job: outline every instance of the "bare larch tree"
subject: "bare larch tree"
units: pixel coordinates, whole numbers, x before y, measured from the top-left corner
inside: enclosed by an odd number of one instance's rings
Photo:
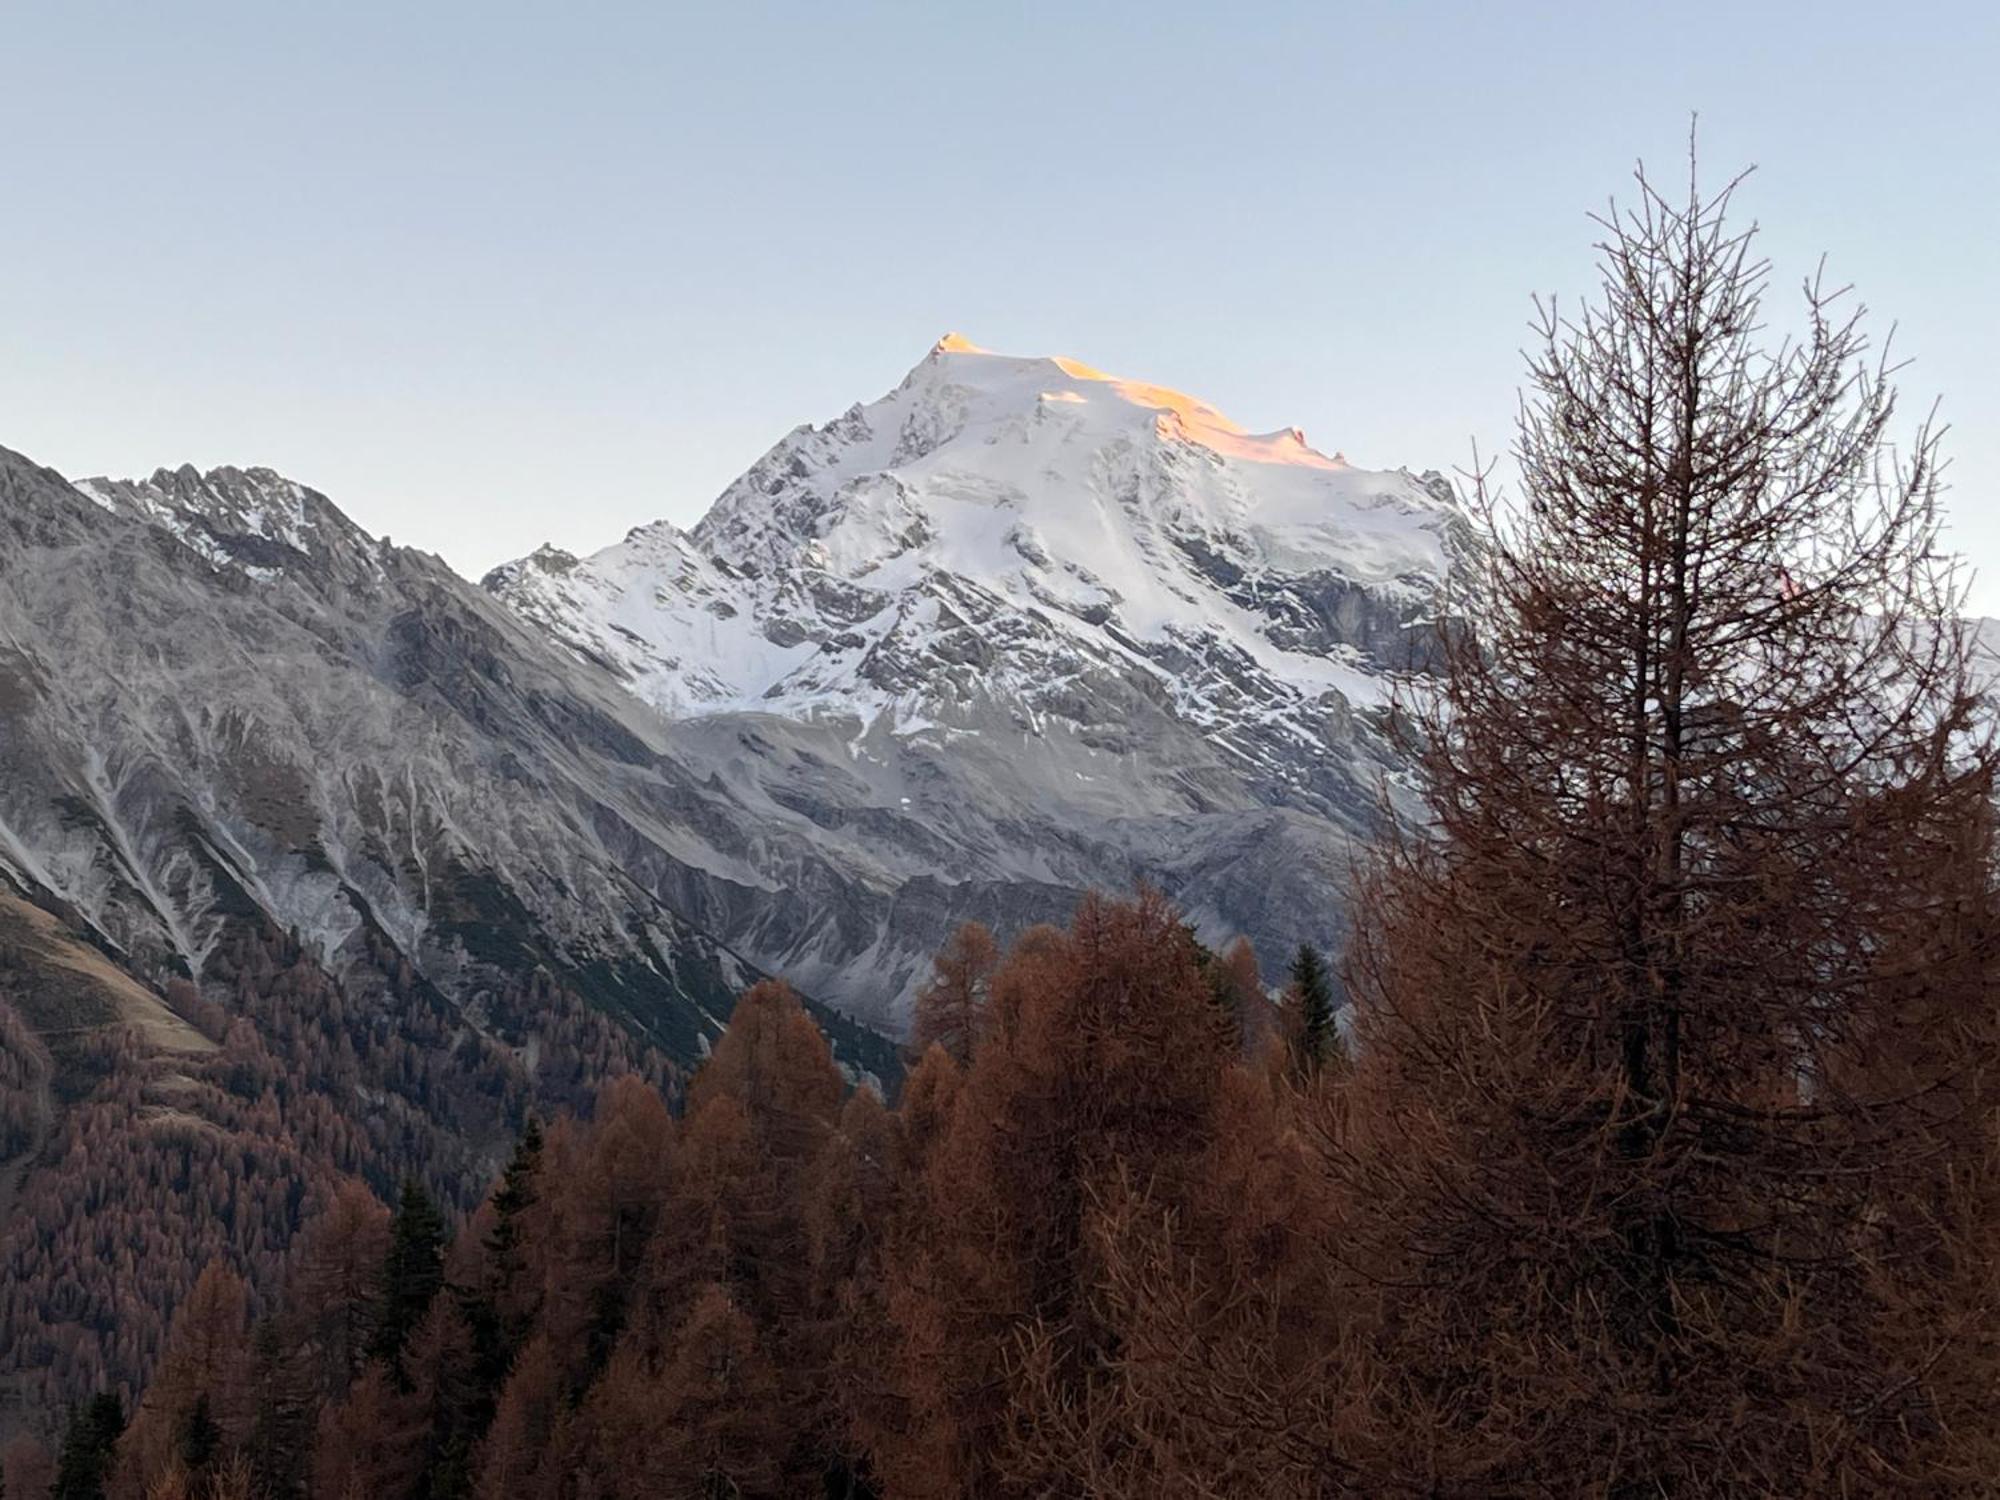
[[[1637,207],[1604,215],[1597,301],[1569,316],[1541,303],[1517,439],[1518,501],[1470,476],[1485,549],[1458,599],[1436,694],[1404,705],[1433,823],[1396,841],[1369,877],[1346,975],[1358,1014],[1359,1065],[1331,1156],[1350,1206],[1343,1252],[1365,1290],[1370,1352],[1352,1367],[1352,1448],[1380,1493],[1618,1495],[1978,1493],[1987,1420],[1971,1414],[1992,1335],[1987,1236],[1995,1046],[1992,871],[1986,812],[1994,766],[1953,566],[1937,550],[1938,432],[1926,421],[1897,449],[1892,371],[1845,292],[1808,280],[1799,334],[1779,341],[1764,325],[1769,268],[1728,212],[1738,183],[1704,196],[1691,169],[1684,198],[1638,175]]]

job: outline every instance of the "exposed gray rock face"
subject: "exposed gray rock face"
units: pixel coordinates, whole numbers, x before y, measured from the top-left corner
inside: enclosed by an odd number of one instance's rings
[[[141,485],[91,481],[79,486],[0,449],[0,874],[60,908],[139,974],[200,973],[230,915],[257,908],[318,946],[334,969],[372,938],[389,941],[447,995],[470,995],[485,965],[546,965],[682,1060],[699,1057],[757,968],[681,913],[675,899],[685,887],[761,889],[744,817],[673,752],[671,727],[432,557],[374,542],[323,497],[266,471],[162,472]],[[841,1024],[835,1037],[850,1064],[880,1071],[888,1056],[880,1039]]]

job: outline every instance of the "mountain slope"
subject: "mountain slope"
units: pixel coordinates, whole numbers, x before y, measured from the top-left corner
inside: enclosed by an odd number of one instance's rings
[[[626,873],[626,844],[699,847],[710,865],[725,863],[693,827],[702,821],[698,779],[666,751],[664,728],[589,670],[552,651],[435,558],[374,542],[323,497],[267,471],[162,472],[143,484],[86,481],[80,486],[0,452],[0,693],[8,706],[0,741],[0,874],[65,904],[135,970],[199,977],[233,917],[254,909],[318,947],[334,969],[371,939],[389,943],[446,993],[473,992],[483,969],[549,968],[681,1060],[697,1058],[752,970]]]
[[[905,905],[1022,923],[1058,912],[1084,887],[1155,879],[1184,903],[1211,937],[1247,930],[1271,956],[1334,930],[1349,840],[1369,828],[1394,765],[1371,723],[1394,673],[1425,661],[1424,605],[1461,542],[1464,521],[1439,476],[1361,470],[1311,449],[1297,430],[1248,435],[1202,401],[1067,361],[1002,357],[950,336],[883,399],[782,439],[687,532],[660,521],[585,559],[547,547],[486,577],[486,587],[581,658],[607,668],[675,725],[741,801],[821,827],[828,859],[851,872],[840,926],[755,912],[709,918],[726,942],[862,1013],[894,1017],[906,1003],[935,924],[903,934]]]

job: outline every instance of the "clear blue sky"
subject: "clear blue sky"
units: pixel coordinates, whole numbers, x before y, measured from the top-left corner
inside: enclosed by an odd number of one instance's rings
[[[74,474],[144,472],[162,464],[266,463],[329,492],[365,525],[477,571],[546,539],[587,550],[662,514],[686,522],[782,432],[882,393],[949,328],[1009,353],[1058,353],[1203,395],[1255,430],[1292,424],[1362,464],[1447,467],[1507,439],[1531,290],[1581,291],[1590,279],[1588,211],[1621,188],[1639,155],[1675,174],[1692,110],[1712,169],[1760,166],[1745,198],[1788,285],[1824,249],[1917,361],[1903,383],[1954,423],[1956,537],[1986,570],[1980,606],[2000,609],[2000,374],[2000,25],[1990,4],[1969,3],[1153,4],[562,4],[13,0],[0,11],[0,441]]]

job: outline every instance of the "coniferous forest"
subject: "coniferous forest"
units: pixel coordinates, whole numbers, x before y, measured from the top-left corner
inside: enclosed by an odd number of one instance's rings
[[[572,1022],[573,1106],[538,1113],[519,1095],[481,1100],[519,1125],[510,1161],[476,1205],[437,1197],[421,1153],[317,1114],[295,1131],[349,1132],[298,1236],[206,1241],[130,1408],[111,1387],[72,1409],[58,1443],[18,1442],[5,1458],[5,1496],[84,1500],[634,1500],[657,1496],[1985,1496],[2000,1490],[2000,911],[1995,891],[1993,723],[1953,564],[1938,549],[1938,437],[1899,414],[1890,366],[1848,292],[1813,281],[1790,303],[1721,195],[1661,194],[1643,180],[1636,209],[1603,220],[1602,285],[1585,308],[1545,308],[1530,357],[1511,499],[1467,476],[1476,534],[1437,613],[1439,671],[1410,685],[1394,713],[1423,801],[1361,868],[1340,953],[1210,951],[1161,894],[1089,898],[1065,927],[961,928],[937,955],[890,1098],[844,1073],[799,997],[777,980],[749,989],[712,1054],[683,1083]],[[77,1179],[109,1203],[120,1191],[110,1115],[76,1139]],[[274,1215],[289,1166],[189,1153]],[[28,1137],[29,1046],[1,1049],[0,1139]],[[246,1009],[285,994],[283,952],[235,955]],[[349,1069],[421,1068],[385,1039]]]

